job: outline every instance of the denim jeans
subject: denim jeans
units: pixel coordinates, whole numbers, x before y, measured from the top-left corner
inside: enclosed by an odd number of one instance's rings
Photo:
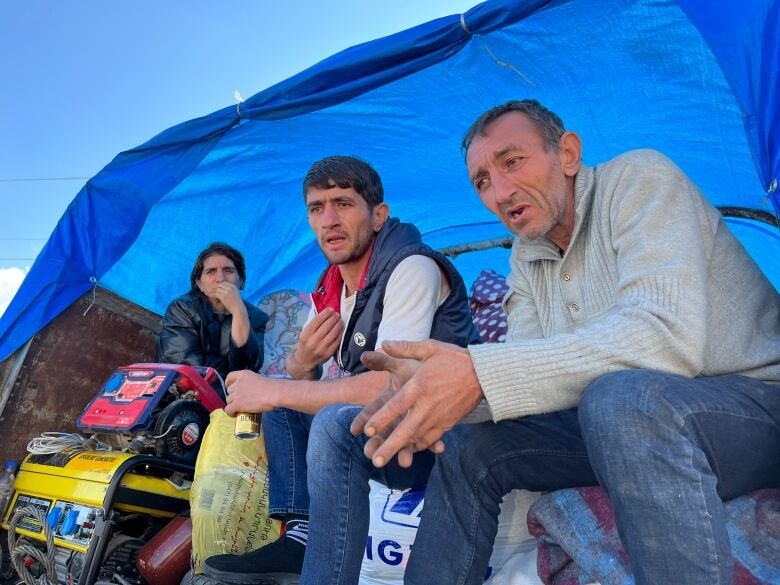
[[[607,489],[615,512],[617,528],[630,558],[636,584],[732,585],[732,562],[722,501],[759,488],[780,486],[780,387],[740,376],[691,379],[654,371],[630,370],[604,375],[585,390],[579,409],[492,423],[458,426],[445,435],[446,451],[438,456],[427,487],[425,505],[404,581],[407,585],[473,585],[483,582],[497,528],[498,504],[511,489],[548,490],[599,483]]]
[[[373,479],[389,487],[397,489],[415,487],[426,484],[435,457],[430,452],[418,453],[411,468],[403,469],[393,461],[381,469],[376,469],[363,453],[366,437],[353,437],[349,430],[350,424],[361,409],[355,406],[331,405],[318,413],[313,421],[308,455],[309,475],[309,490],[311,501],[309,537],[300,585],[334,585],[357,584],[369,529],[369,480]]]
[[[308,414],[281,408],[262,415],[261,421],[268,459],[269,481],[269,513],[273,518],[288,515],[298,515],[305,516],[309,514],[309,495],[307,489],[307,469],[306,456],[309,439],[309,433],[313,417]]]

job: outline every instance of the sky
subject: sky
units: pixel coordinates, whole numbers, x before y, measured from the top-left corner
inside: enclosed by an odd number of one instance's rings
[[[450,14],[462,13],[480,2],[476,0],[331,0],[324,2],[290,0],[283,2],[236,0],[225,1],[179,0],[121,2],[117,0],[2,0],[0,8],[0,316],[62,214],[88,178],[96,174],[120,152],[141,144],[172,125],[233,105],[235,89],[246,98],[346,48]]]

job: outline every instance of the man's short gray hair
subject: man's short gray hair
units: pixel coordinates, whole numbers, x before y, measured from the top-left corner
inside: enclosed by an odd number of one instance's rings
[[[519,112],[525,115],[535,124],[543,139],[546,150],[558,151],[559,141],[565,130],[563,122],[559,116],[533,99],[508,101],[485,112],[478,117],[465,134],[461,146],[464,156],[466,155],[475,136],[486,136],[487,128],[498,118],[511,112]]]

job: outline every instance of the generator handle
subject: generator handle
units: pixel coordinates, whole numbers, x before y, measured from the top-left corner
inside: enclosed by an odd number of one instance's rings
[[[170,461],[159,457],[148,455],[139,455],[127,460],[120,465],[108,485],[100,512],[100,517],[95,528],[95,536],[89,546],[79,580],[77,585],[94,585],[94,579],[101,564],[110,538],[113,520],[111,511],[117,491],[125,474],[142,465],[152,466],[176,472],[181,472],[194,475],[194,467],[186,464]]]
[[[122,366],[119,370],[147,369],[176,371],[181,376],[187,379],[200,402],[204,405],[209,412],[223,408],[226,404],[224,397],[219,395],[215,390],[203,377],[194,366],[182,364],[142,363],[135,363],[128,366]],[[207,370],[212,370],[217,377],[219,375],[211,368],[204,368]]]

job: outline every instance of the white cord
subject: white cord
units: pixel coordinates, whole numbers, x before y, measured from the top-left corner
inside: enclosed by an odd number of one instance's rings
[[[227,391],[225,383],[223,379],[219,373],[215,369],[215,372],[220,383],[225,399],[227,398]]]
[[[95,446],[89,445],[90,448],[96,450],[109,450],[109,447],[96,440],[87,438],[77,433],[51,432],[44,432],[41,435],[30,440],[27,446],[27,451],[31,453],[41,455],[58,453],[66,449],[81,446],[86,446],[87,441],[92,440]]]
[[[153,434],[152,439],[159,439],[164,437],[175,427],[172,423],[165,432],[159,435],[154,435]]]
[[[242,118],[242,113],[241,115],[240,107],[244,100],[241,95],[238,89],[237,88],[234,92],[234,99],[235,99],[237,103],[236,107],[238,118]]]

